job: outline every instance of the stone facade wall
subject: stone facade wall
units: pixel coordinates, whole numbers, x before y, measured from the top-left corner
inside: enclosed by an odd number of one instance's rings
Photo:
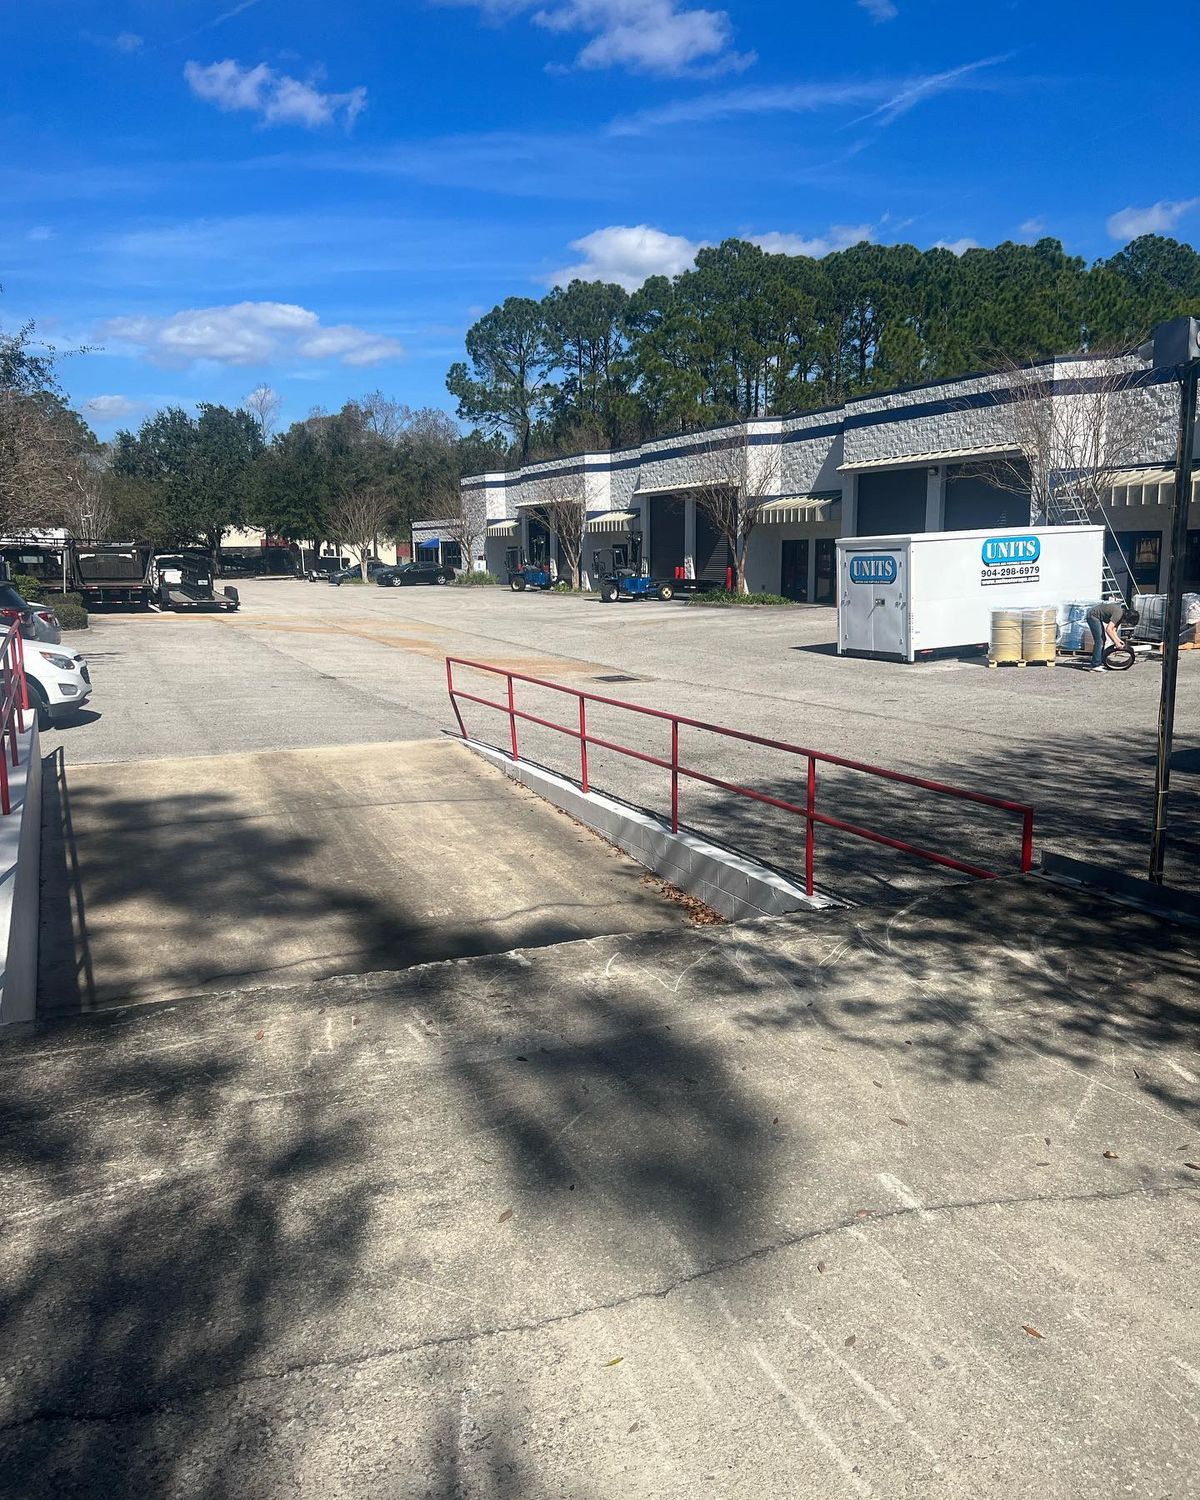
[[[781,457],[780,490],[785,496],[837,491],[843,488],[843,477],[838,467],[843,461],[843,408],[805,414],[785,419],[781,425]]]
[[[1010,441],[1010,427],[994,397],[1005,390],[1008,383],[1001,373],[852,400],[845,408],[844,464],[854,465],[913,454],[940,452]]]

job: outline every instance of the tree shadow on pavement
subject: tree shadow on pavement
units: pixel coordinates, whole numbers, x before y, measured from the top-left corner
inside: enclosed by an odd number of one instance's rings
[[[217,1416],[211,1398],[254,1378],[291,1320],[304,1316],[316,1345],[336,1327],[340,1307],[351,1293],[372,1199],[371,1176],[350,1169],[366,1164],[356,1112],[315,1093],[294,1103],[289,1133],[277,1135],[255,1094],[256,1058],[245,1044],[157,1052],[113,1045],[136,1021],[111,1015],[45,1034],[17,1063],[25,1076],[0,1097],[0,1202],[4,1203],[6,1262],[0,1285],[0,1337],[6,1380],[0,1418],[0,1492],[25,1499],[183,1494],[232,1500],[257,1493],[246,1457],[267,1439],[259,1417]]]
[[[758,1253],[802,1214],[797,1183],[820,1194],[802,1096],[786,1139],[774,1130],[769,1098],[746,1058],[760,1039],[808,1027],[815,1037],[991,1097],[1012,1059],[1045,1060],[1091,1076],[1139,1060],[1125,1086],[1182,1113],[1191,1101],[1164,1054],[1194,1038],[1198,942],[1146,916],[1025,880],[932,889],[872,910],[818,914],[757,927],[596,939],[550,955],[507,954],[350,981],[75,1017],[0,1048],[0,1211],[7,1255],[0,1300],[0,1489],[26,1500],[184,1495],[209,1500],[274,1500],[303,1484],[310,1428],[350,1451],[355,1389],[310,1386],[314,1372],[365,1369],[374,1385],[395,1379],[401,1411],[410,1367],[382,1362],[424,1353],[444,1428],[431,1447],[427,1495],[586,1497],[542,1478],[520,1449],[517,1414],[466,1472],[457,1416],[470,1343],[673,1283]],[[133,871],[112,855],[94,887],[112,896],[149,881],[197,951],[225,920],[269,900],[312,922],[334,911],[352,952],[395,962],[398,912],[370,895],[297,873],[306,840],[257,823],[242,830],[239,860],[222,860],[211,830],[227,811],[219,800],[190,818],[159,808],[173,839]],[[492,1274],[501,1222],[513,1209],[548,1228],[504,1281]],[[1057,786],[1054,759],[1030,766],[975,765],[974,776],[991,789]],[[201,908],[171,878],[181,850],[209,875]],[[744,841],[768,835],[733,799],[717,820]],[[895,807],[873,791],[852,814],[865,823]],[[429,1303],[413,1291],[427,1281],[472,1293]],[[59,788],[52,816],[69,828],[72,807]],[[89,985],[87,963],[73,971],[77,1002]],[[529,929],[553,932],[553,903]],[[118,797],[105,815],[135,815]]]
[[[448,861],[440,889],[406,873],[412,858],[403,847],[372,847],[363,861],[354,834],[327,818],[311,830],[279,825],[268,816],[248,816],[236,793],[211,788],[150,798],[91,785],[71,788],[59,751],[45,761],[39,1014],[69,1014],[135,998],[147,1000],[262,983],[299,983],[336,974],[395,970],[426,962],[555,943],[623,928],[635,903],[670,926],[682,919],[598,844],[588,852],[614,871],[610,883],[556,890],[551,881],[510,891],[501,877],[475,887]],[[502,876],[502,859],[536,859],[536,845],[522,855],[518,828],[516,850],[495,850],[490,857]],[[516,800],[529,796],[503,782],[503,796]],[[487,867],[490,852],[482,847],[474,868]],[[426,836],[417,822],[410,837]],[[484,911],[483,893],[494,903]]]

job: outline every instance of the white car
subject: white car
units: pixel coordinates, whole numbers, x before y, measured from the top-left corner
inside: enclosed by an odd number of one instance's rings
[[[85,658],[69,646],[53,646],[40,641],[29,640],[24,643],[24,663],[30,706],[36,710],[39,727],[46,728],[68,717],[87,702],[92,692],[91,678]]]

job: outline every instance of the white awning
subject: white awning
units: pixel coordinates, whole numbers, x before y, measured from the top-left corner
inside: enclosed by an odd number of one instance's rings
[[[601,514],[588,519],[585,526],[585,531],[590,534],[601,533],[616,533],[625,532],[640,522],[640,512],[636,510],[620,510]]]
[[[693,481],[655,486],[643,486],[639,484],[634,493],[634,498],[642,497],[667,496],[678,493],[685,496],[691,492],[721,488],[736,488],[736,480],[731,479],[727,482],[718,477],[714,479]],[[646,461],[651,461],[654,455],[649,455]]]
[[[488,537],[506,537],[516,535],[519,524],[517,520],[513,519],[488,523],[486,533]]]
[[[782,524],[802,522],[827,518],[831,507],[841,502],[836,496],[820,497],[795,497],[765,502],[755,507],[755,515],[760,522],[771,524]]]
[[[1175,469],[1162,466],[1149,467],[1123,471],[1112,481],[1109,503],[1114,507],[1135,507],[1149,505],[1164,505],[1173,503],[1175,478]],[[1194,475],[1191,501],[1194,505],[1200,499],[1200,475]]]
[[[855,472],[932,466],[948,462],[984,460],[1005,457],[1020,457],[1021,450],[1019,446],[1011,444],[992,444],[935,452],[927,452],[845,463],[839,466],[839,472]]]

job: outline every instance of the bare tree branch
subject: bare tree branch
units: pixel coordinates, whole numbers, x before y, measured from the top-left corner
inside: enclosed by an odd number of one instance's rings
[[[255,388],[243,401],[243,406],[255,419],[259,426],[264,442],[269,440],[275,427],[279,411],[282,405],[282,397],[268,385],[264,383]]]
[[[586,509],[584,479],[582,474],[566,476],[555,480],[555,497],[535,508],[533,513],[556,536],[573,588],[580,589],[582,576],[581,561],[583,552]]]
[[[702,451],[700,459],[705,477],[692,491],[698,507],[708,518],[734,560],[735,588],[741,595],[749,592],[746,577],[747,548],[759,520],[761,502],[768,496],[778,494],[780,485],[780,460],[778,444],[751,444],[749,428],[743,426],[729,435],[715,435]]]
[[[473,570],[476,559],[483,556],[486,522],[485,507],[482,495],[475,492],[466,492],[456,486],[448,498],[445,513],[449,535],[458,544],[463,560],[463,565],[468,571]]]
[[[330,531],[357,559],[363,580],[367,582],[367,563],[374,554],[380,537],[387,536],[395,502],[387,491],[373,486],[362,486],[342,494],[331,508],[329,518]]]
[[[994,459],[985,466],[989,478],[999,487],[1030,496],[1031,521],[1051,521],[1082,508],[1105,515],[1104,506],[1121,470],[1135,462],[1147,427],[1142,394],[1130,379],[1140,367],[1135,358],[1116,354],[1098,356],[1082,368],[1078,379],[1052,385],[1054,366],[1020,366],[1010,362],[1002,367],[1011,399],[998,409],[999,430],[1017,451],[1013,456]]]

